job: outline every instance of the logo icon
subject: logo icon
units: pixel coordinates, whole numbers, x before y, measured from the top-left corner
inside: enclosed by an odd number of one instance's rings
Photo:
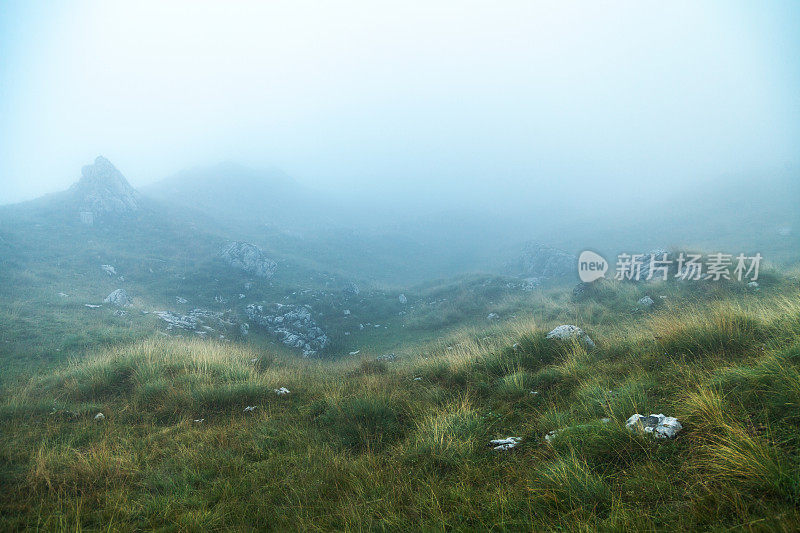
[[[586,250],[581,253],[578,259],[578,271],[581,281],[585,283],[589,283],[604,277],[609,267],[608,262],[600,255],[592,251]]]

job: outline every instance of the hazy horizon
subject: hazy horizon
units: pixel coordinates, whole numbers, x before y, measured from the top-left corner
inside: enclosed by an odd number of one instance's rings
[[[549,195],[614,202],[642,200],[731,174],[761,174],[800,165],[800,31],[800,4],[778,1],[756,7],[746,3],[618,3],[603,6],[572,3],[442,3],[434,6],[292,3],[157,3],[85,2],[65,4],[6,2],[0,9],[1,104],[0,203],[7,204],[65,189],[80,177],[80,168],[102,153],[121,170],[135,188],[145,186],[188,168],[232,161],[254,168],[278,168],[305,187],[369,198],[427,199],[440,205],[491,208],[501,202],[516,209]]]

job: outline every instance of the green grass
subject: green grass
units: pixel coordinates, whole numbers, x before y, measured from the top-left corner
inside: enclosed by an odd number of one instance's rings
[[[333,361],[297,359],[259,342],[244,344],[147,335],[145,326],[126,337],[111,327],[107,333],[124,341],[90,344],[87,351],[33,366],[3,383],[0,418],[0,530],[36,528],[47,530],[141,529],[466,530],[794,529],[800,521],[800,289],[792,278],[753,295],[734,291],[697,295],[677,285],[649,286],[647,290],[668,296],[658,310],[644,313],[619,308],[644,290],[614,283],[603,289],[624,294],[574,302],[567,291],[554,290],[527,297],[528,312],[495,324],[458,318],[461,329],[426,344],[407,334],[404,353],[396,360],[376,362],[372,353]],[[677,440],[660,441],[628,431],[623,423],[633,412],[674,414],[685,426]],[[598,344],[595,350],[545,340],[545,332],[564,321],[583,326]],[[488,440],[512,435],[524,438],[520,446],[506,453],[491,450]],[[288,397],[274,394],[280,386],[292,390]],[[103,422],[93,420],[98,411],[107,415]],[[549,444],[542,437],[559,429]],[[27,311],[12,308],[18,319]]]

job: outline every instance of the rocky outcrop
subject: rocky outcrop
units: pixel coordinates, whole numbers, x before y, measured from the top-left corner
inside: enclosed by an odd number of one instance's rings
[[[304,357],[312,356],[325,349],[329,341],[328,337],[312,318],[310,306],[273,304],[268,305],[249,304],[246,309],[247,316],[251,322],[263,328],[276,337],[285,345],[302,350]]]
[[[512,274],[528,278],[562,278],[576,275],[577,261],[576,257],[565,251],[538,243],[527,243],[517,259],[506,266]]]
[[[230,266],[262,278],[270,278],[274,276],[277,266],[275,262],[267,257],[261,249],[256,245],[244,242],[234,241],[221,250],[220,257]]]
[[[122,307],[131,305],[132,301],[129,297],[124,289],[117,289],[108,295],[103,301],[106,303]]]
[[[588,348],[591,349],[595,347],[595,344],[592,340],[582,329],[574,325],[562,325],[555,328],[547,334],[546,338],[561,341],[566,341],[577,340],[582,343]]]
[[[93,164],[82,167],[82,178],[71,187],[69,192],[74,196],[78,204],[78,212],[80,219],[84,224],[91,225],[99,218],[109,215],[117,215],[131,213],[139,210],[139,196],[137,191],[131,186],[123,175],[104,157],[98,155]]]

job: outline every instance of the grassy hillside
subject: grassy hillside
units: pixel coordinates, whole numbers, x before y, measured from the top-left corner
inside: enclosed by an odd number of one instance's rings
[[[569,292],[554,289],[531,296],[526,317],[510,312],[496,325],[479,324],[429,343],[414,342],[417,334],[408,334],[405,351],[393,362],[360,355],[334,361],[304,360],[275,353],[264,346],[151,336],[97,348],[4,383],[0,415],[0,529],[40,528],[49,530],[166,528],[171,530],[246,529],[458,529],[667,529],[730,528],[793,530],[800,520],[800,285],[796,278],[766,277],[760,291],[748,292],[738,285],[651,285],[645,289],[661,303],[654,311],[639,311],[630,301],[645,288],[609,283],[585,301],[575,302]],[[675,440],[658,440],[625,429],[625,419],[634,413],[675,415],[685,427]],[[581,326],[597,341],[595,350],[545,339],[548,329],[565,322]],[[519,447],[499,452],[488,446],[490,438],[522,437]],[[444,312],[418,319],[448,321]],[[543,439],[552,430],[560,430],[549,443]],[[290,395],[275,394],[279,387],[288,387]]]

